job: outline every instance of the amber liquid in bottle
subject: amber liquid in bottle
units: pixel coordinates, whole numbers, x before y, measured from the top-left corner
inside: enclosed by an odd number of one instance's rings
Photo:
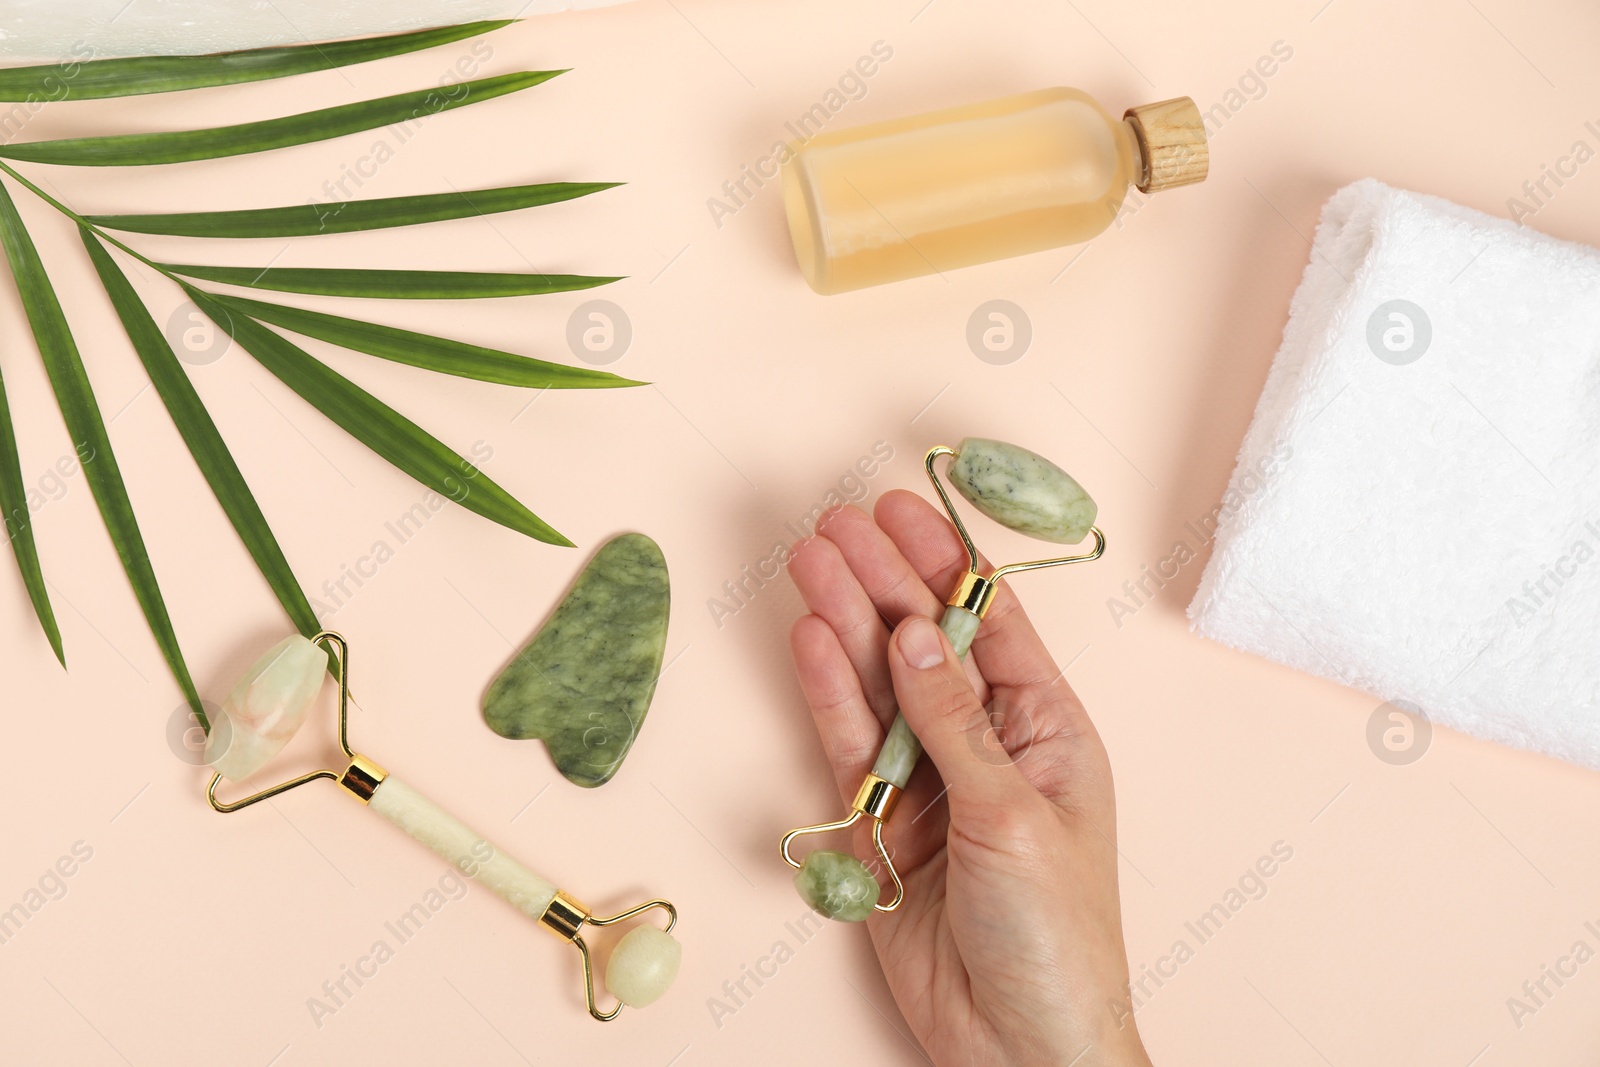
[[[788,220],[802,274],[816,292],[832,294],[1086,241],[1106,229],[1116,217],[1130,185],[1144,186],[1150,176],[1143,130],[1134,119],[1115,119],[1087,94],[1071,88],[1057,88],[820,135],[800,146],[784,166],[783,185]]]

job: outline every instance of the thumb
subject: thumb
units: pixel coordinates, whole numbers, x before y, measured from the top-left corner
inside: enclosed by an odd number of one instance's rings
[[[888,647],[893,685],[902,713],[949,787],[952,816],[958,818],[962,810],[977,814],[1000,807],[1008,807],[1032,788],[1015,765],[1008,761],[997,764],[984,756],[984,739],[991,726],[988,715],[978,699],[946,634],[929,618],[915,615],[907,617],[897,628]]]

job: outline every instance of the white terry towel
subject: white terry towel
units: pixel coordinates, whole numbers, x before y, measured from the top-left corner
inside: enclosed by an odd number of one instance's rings
[[[344,0],[167,0],[139,3],[129,0],[4,0],[0,31],[0,54],[41,59],[82,59],[144,54],[186,54],[303,43],[375,34],[385,34],[479,20],[524,17],[567,10],[607,6],[624,0]],[[470,41],[441,54],[437,69],[442,76],[471,49]]]
[[[1366,690],[1383,701],[1411,701],[1432,722],[1600,770],[1600,253],[1438,199],[1397,190],[1368,179],[1339,190],[1324,207],[1311,255],[1230,485],[1215,548],[1189,612],[1195,631],[1221,643]]]

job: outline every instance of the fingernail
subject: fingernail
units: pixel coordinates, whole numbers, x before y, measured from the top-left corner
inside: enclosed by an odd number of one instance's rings
[[[914,668],[925,669],[936,666],[944,661],[944,648],[940,633],[931,620],[924,618],[914,618],[903,627],[898,638],[900,650],[907,663]]]

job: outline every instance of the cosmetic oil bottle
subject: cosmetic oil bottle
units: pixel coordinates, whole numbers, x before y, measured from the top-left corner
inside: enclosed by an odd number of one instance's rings
[[[1130,185],[1147,193],[1202,181],[1208,170],[1208,147],[1200,112],[1188,96],[1132,108],[1118,121],[1085,93],[1072,88],[1051,89],[819,135],[792,149],[782,171],[786,212],[801,271],[816,293],[833,294],[1087,241],[1112,224]]]

